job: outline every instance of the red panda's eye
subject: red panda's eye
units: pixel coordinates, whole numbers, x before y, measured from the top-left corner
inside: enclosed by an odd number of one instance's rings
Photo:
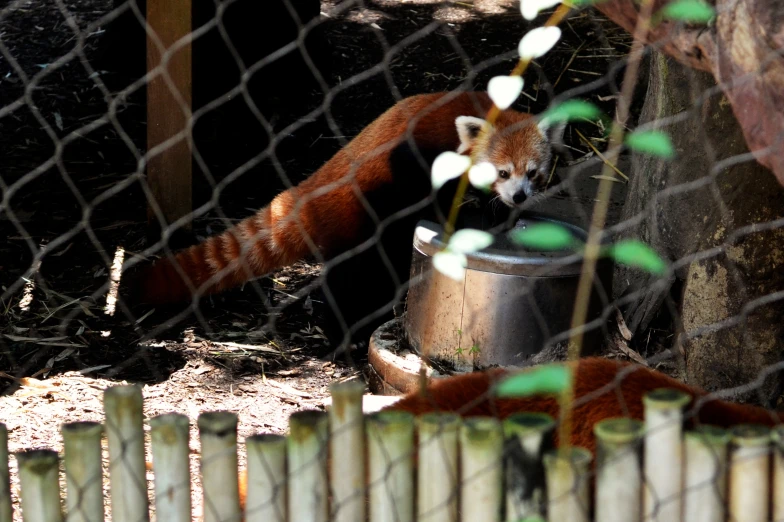
[[[530,179],[537,175],[537,170],[535,169],[530,169],[526,174],[529,179]]]
[[[510,174],[508,171],[504,170],[499,170],[498,173],[498,177],[505,180],[506,178],[507,180],[510,176]]]

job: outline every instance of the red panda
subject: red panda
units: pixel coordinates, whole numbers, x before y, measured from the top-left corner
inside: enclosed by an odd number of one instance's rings
[[[684,392],[699,400],[708,396],[708,392],[685,384],[658,371],[636,364],[611,360],[600,357],[587,357],[568,363],[573,369],[574,408],[572,414],[571,445],[585,447],[593,452],[595,448],[593,426],[602,420],[614,417],[627,417],[643,420],[643,395],[658,388],[673,388]],[[538,396],[516,399],[491,397],[489,390],[492,386],[509,373],[503,369],[493,369],[482,372],[469,373],[436,380],[427,389],[425,394],[412,393],[386,409],[412,412],[416,415],[436,411],[458,412],[464,417],[485,415],[503,419],[516,412],[542,412],[559,419],[560,407],[553,396]],[[782,422],[782,414],[757,406],[713,399],[698,403],[696,412],[686,411],[688,425],[705,424],[727,427],[745,423],[772,425]],[[696,406],[694,399],[689,408]]]
[[[643,421],[643,396],[650,391],[660,388],[673,388],[689,394],[694,398],[686,410],[687,427],[699,424],[710,424],[726,428],[745,423],[754,423],[772,426],[782,422],[784,415],[758,406],[707,399],[708,392],[687,385],[662,373],[637,364],[615,361],[600,357],[588,357],[568,364],[573,368],[574,407],[572,417],[571,445],[583,447],[595,453],[596,446],[593,430],[595,424],[605,419],[624,416]],[[501,399],[490,396],[490,387],[509,373],[501,368],[437,379],[427,387],[426,393],[412,392],[384,410],[405,411],[417,415],[438,411],[460,413],[463,417],[476,416],[490,416],[503,419],[517,412],[542,412],[559,419],[559,405],[553,396],[535,396],[518,399]],[[240,496],[244,506],[247,479],[244,473],[240,475]],[[697,405],[697,412],[691,411]]]
[[[484,119],[493,105],[487,94],[480,92],[422,94],[403,99],[381,115],[313,174],[298,185],[280,194],[268,205],[227,231],[169,257],[162,258],[143,269],[128,290],[140,293],[131,300],[155,304],[178,303],[191,300],[194,294],[205,295],[226,290],[312,255],[328,261],[368,241],[372,243],[385,234],[394,238],[381,245],[396,266],[397,287],[408,279],[413,233],[417,221],[433,206],[447,209],[452,197],[434,199],[429,173],[422,164],[432,162],[440,152],[453,151],[472,156],[475,162],[489,161],[498,169],[498,177],[491,190],[509,208],[541,192],[548,180],[552,154],[550,145],[555,133],[564,131],[562,126],[545,127],[530,115],[512,110],[502,110],[491,125]]]

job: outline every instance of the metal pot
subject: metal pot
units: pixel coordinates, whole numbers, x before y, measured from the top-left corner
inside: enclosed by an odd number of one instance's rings
[[[431,327],[429,356],[434,360],[452,364],[458,371],[497,365],[524,365],[527,359],[549,346],[566,346],[582,263],[581,256],[569,251],[545,252],[527,250],[509,241],[504,233],[497,235],[493,245],[485,250],[467,255],[466,278],[459,283],[432,269],[432,256],[444,246],[441,225],[421,220],[415,232],[410,286],[403,328],[412,347],[421,353],[427,329]],[[588,330],[584,339],[583,354],[595,352],[601,339],[604,324],[599,317],[609,301],[612,263],[609,259],[600,259],[588,311]],[[517,222],[516,227],[525,227],[538,222],[555,222],[569,229],[575,237],[584,241],[587,235],[583,229],[543,215],[528,215]],[[590,323],[598,318],[596,326]]]

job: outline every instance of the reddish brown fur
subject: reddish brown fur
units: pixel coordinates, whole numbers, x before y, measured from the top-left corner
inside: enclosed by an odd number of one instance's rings
[[[148,268],[141,278],[141,300],[152,303],[173,303],[189,299],[193,293],[178,271],[178,267],[201,294],[215,293],[234,287],[313,254],[311,243],[327,260],[357,245],[359,230],[369,217],[352,184],[362,192],[375,190],[392,180],[388,159],[392,149],[406,138],[413,120],[413,137],[418,146],[456,151],[460,143],[455,124],[457,116],[474,116],[484,118],[492,105],[486,93],[440,93],[419,95],[404,99],[380,116],[308,179],[276,197],[269,205],[231,229],[177,254],[174,258],[163,258]],[[494,125],[499,132],[512,126],[510,146],[530,149],[532,156],[538,153],[539,135],[535,125],[517,125],[531,116],[511,110],[500,113]],[[242,262],[241,256],[243,244],[249,253]],[[324,193],[315,192],[332,184],[336,185]]]
[[[597,357],[580,359],[574,372],[574,406],[571,444],[595,451],[593,427],[600,420],[623,416],[643,420],[642,397],[648,392],[658,388],[676,388],[696,398],[704,397],[708,394],[703,390],[691,387],[662,373],[642,366]],[[516,412],[544,412],[558,419],[559,407],[554,397],[540,396],[518,399],[501,399],[490,397],[488,391],[491,384],[508,374],[506,370],[496,370],[465,374],[436,381],[428,389],[426,395],[411,394],[387,409],[407,411],[417,415],[435,411],[457,412],[464,416],[487,415],[503,419]],[[719,400],[710,400],[699,405],[695,422],[726,427],[744,423],[757,423],[772,425],[781,421],[781,415],[757,406],[733,403]]]
[[[582,359],[575,365],[574,377],[575,407],[573,411],[571,444],[595,451],[594,424],[605,419],[624,416],[643,421],[643,407],[642,398],[647,392],[660,388],[674,388],[687,393],[696,399],[707,397],[706,391],[688,386],[660,372],[638,365],[596,357]],[[428,387],[426,396],[413,392],[385,410],[407,411],[416,415],[435,411],[456,412],[464,416],[490,416],[503,419],[516,412],[542,412],[558,418],[559,410],[557,402],[551,396],[538,396],[522,399],[494,399],[487,394],[491,384],[508,374],[505,370],[492,370],[459,375],[437,380]],[[717,400],[709,400],[699,405],[696,417],[688,421],[688,425],[711,424],[725,428],[746,423],[757,423],[771,426],[784,420],[781,412],[774,412],[757,406]],[[246,479],[244,472],[240,478],[241,497],[244,506]],[[688,417],[695,404],[693,400],[686,413]]]

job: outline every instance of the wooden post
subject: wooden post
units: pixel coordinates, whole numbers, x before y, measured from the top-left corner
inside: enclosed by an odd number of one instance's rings
[[[769,427],[753,424],[741,424],[731,429],[731,445],[729,478],[728,519],[746,522],[761,522],[769,520],[770,466],[770,447],[771,433]]]
[[[479,521],[500,522],[503,509],[503,458],[504,440],[501,420],[490,417],[473,417],[465,420],[461,426],[459,435],[460,489],[460,521],[465,522]]]
[[[327,466],[328,439],[328,414],[320,411],[306,410],[293,413],[289,419],[289,435],[287,439],[288,509],[288,520],[307,522],[327,522],[329,518],[329,492]]]
[[[177,413],[168,413],[153,417],[150,421],[155,493],[156,519],[174,522],[187,522],[191,520],[191,486],[189,462],[189,434],[190,422],[187,416]]]
[[[640,444],[644,431],[644,424],[636,420],[625,418],[610,418],[599,422],[593,427],[597,442],[597,467],[595,497],[595,520],[605,522],[640,522],[642,509],[642,450]]]
[[[187,44],[172,54],[165,68],[185,105],[181,106],[163,75],[150,79],[147,85],[147,139],[148,151],[186,130],[192,107],[192,44]],[[152,205],[158,205],[168,225],[192,211],[192,159],[190,147],[185,135],[181,139],[148,159],[147,170],[147,179],[155,200],[148,205],[148,223],[156,222]],[[192,1],[147,0],[147,22],[166,50],[177,41],[191,32]],[[154,41],[148,35],[147,44],[147,67],[148,73],[160,65],[162,54]],[[184,228],[192,229],[189,222]]]
[[[20,487],[20,501],[23,513],[23,522],[59,522],[63,520],[61,508],[58,471],[58,452],[48,449],[22,451],[16,454]]]
[[[10,486],[9,453],[8,450],[8,433],[6,425],[0,422],[0,522],[12,522],[13,518],[12,501]]]
[[[204,500],[204,522],[239,522],[242,518],[239,500],[237,437],[238,416],[234,413],[225,411],[201,412],[197,421],[201,445],[201,455],[200,459]]]
[[[330,436],[329,440],[331,459],[329,468],[333,510],[331,518],[334,522],[363,522],[366,518],[365,482],[367,478],[365,466],[365,435],[362,405],[365,381],[355,380],[331,385],[332,404],[328,411],[330,424]]]
[[[280,435],[268,434],[261,434],[248,437],[245,441],[247,454],[247,483],[245,511],[246,522],[286,522],[287,518],[286,513],[287,485],[286,476],[286,438]]]
[[[108,445],[109,461],[110,503],[113,522],[149,522],[149,503],[147,491],[144,433],[143,398],[141,388],[135,385],[117,385],[104,390],[105,431]]]
[[[711,425],[702,425],[691,431],[685,432],[685,450],[684,503],[683,520],[687,522],[723,522],[726,518],[728,448],[731,435],[725,430]]]
[[[435,413],[423,414],[417,418],[418,436],[417,504],[418,522],[456,522],[458,518],[458,465],[459,429],[461,425],[461,418],[453,413]]]
[[[391,410],[377,412],[367,417],[367,427],[366,434],[368,457],[369,522],[411,522],[415,520],[414,513],[415,502],[414,485],[414,416],[408,412]]]
[[[61,430],[64,447],[64,460],[67,490],[66,501],[67,511],[66,522],[104,522],[104,501],[102,471],[102,450],[101,443],[104,432],[103,426],[97,422],[80,421],[63,424]]]
[[[503,421],[504,437],[504,460],[506,519],[507,522],[544,517],[546,513],[546,483],[543,456],[553,449],[556,421],[548,414],[532,412],[517,412]]]
[[[681,521],[683,486],[683,410],[690,401],[692,396],[678,390],[670,389],[656,389],[643,396],[645,425],[644,460],[644,474],[645,478],[643,491],[644,519],[654,522],[677,522]]]
[[[547,488],[547,511],[548,519],[553,521],[576,522],[588,522],[590,518],[590,498],[589,479],[590,467],[593,456],[589,450],[579,447],[563,447],[558,449],[550,451],[544,455],[544,463]]]

